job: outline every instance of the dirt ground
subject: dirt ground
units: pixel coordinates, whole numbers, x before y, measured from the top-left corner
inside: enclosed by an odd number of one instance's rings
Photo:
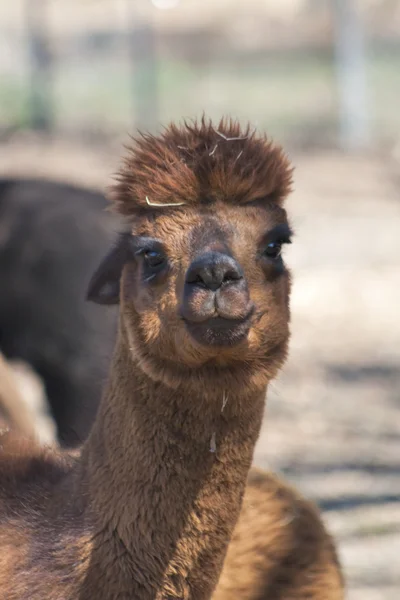
[[[269,389],[267,417],[255,454],[256,464],[279,471],[320,504],[327,523],[337,539],[347,581],[349,600],[398,600],[400,593],[400,323],[399,315],[400,265],[400,164],[393,155],[347,156],[332,152],[295,153],[291,156],[296,166],[295,191],[287,205],[297,237],[285,254],[294,276],[292,303],[292,338],[290,358],[281,376]],[[25,138],[0,146],[0,169],[1,173],[38,174],[105,188],[116,165],[120,150],[76,148],[71,142],[41,143]]]

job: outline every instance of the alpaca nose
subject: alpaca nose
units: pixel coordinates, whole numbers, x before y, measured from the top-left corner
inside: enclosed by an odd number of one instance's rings
[[[194,260],[187,271],[185,283],[202,287],[212,291],[216,291],[224,285],[237,283],[243,279],[243,273],[241,267],[231,256],[218,252],[207,252]]]

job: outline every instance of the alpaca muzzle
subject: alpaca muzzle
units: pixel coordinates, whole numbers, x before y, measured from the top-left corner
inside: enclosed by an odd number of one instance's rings
[[[239,264],[233,257],[217,252],[206,252],[192,262],[186,274],[183,298],[181,305],[181,316],[184,320],[190,334],[200,343],[208,345],[231,346],[240,342],[246,337],[250,328],[254,307],[250,299],[246,280]]]

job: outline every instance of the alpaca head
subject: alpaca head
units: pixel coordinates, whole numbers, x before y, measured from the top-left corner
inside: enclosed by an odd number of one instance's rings
[[[289,276],[281,256],[282,245],[290,241],[290,230],[282,203],[290,190],[292,169],[281,149],[249,129],[241,130],[237,123],[222,121],[216,127],[204,120],[200,123],[171,126],[159,137],[143,135],[129,151],[113,190],[114,207],[128,219],[129,226],[94,275],[89,288],[89,299],[107,304],[120,302],[122,322],[137,361],[147,373],[172,385],[178,384],[181,377],[198,379],[207,371],[208,379],[226,377],[226,382],[239,384],[250,379],[257,385],[263,385],[273,376],[285,357],[288,338],[289,307]]]

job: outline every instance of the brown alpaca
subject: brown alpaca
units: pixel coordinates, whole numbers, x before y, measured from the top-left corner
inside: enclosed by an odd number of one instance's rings
[[[331,542],[313,508],[271,476],[251,474],[241,517],[235,532],[254,449],[263,416],[266,388],[286,358],[289,329],[289,276],[281,257],[281,246],[291,238],[283,203],[291,185],[291,168],[283,152],[264,138],[227,121],[215,128],[205,121],[180,128],[172,126],[160,137],[143,136],[128,155],[113,192],[115,208],[128,218],[129,228],[101,264],[90,283],[89,298],[105,304],[120,303],[119,332],[107,386],[94,427],[79,456],[46,452],[35,455],[29,447],[9,441],[0,459],[0,598],[24,600],[210,599],[217,585],[230,539],[234,536],[215,598],[334,599],[342,598],[340,574]]]
[[[27,438],[48,444],[55,442],[55,428],[50,418],[45,414],[46,406],[46,400],[43,387],[39,378],[27,364],[21,361],[10,362],[0,353],[0,428],[6,431],[10,428]]]
[[[344,600],[343,582],[333,542],[324,527],[316,507],[304,499],[292,488],[272,474],[252,468],[249,474],[242,509],[231,540],[221,576],[213,600],[230,600],[237,597],[243,600]]]
[[[1,429],[7,429],[9,425],[15,427],[16,430],[26,437],[33,439],[35,432],[34,422],[27,410],[23,399],[15,381],[14,375],[4,356],[0,352],[0,407]]]

